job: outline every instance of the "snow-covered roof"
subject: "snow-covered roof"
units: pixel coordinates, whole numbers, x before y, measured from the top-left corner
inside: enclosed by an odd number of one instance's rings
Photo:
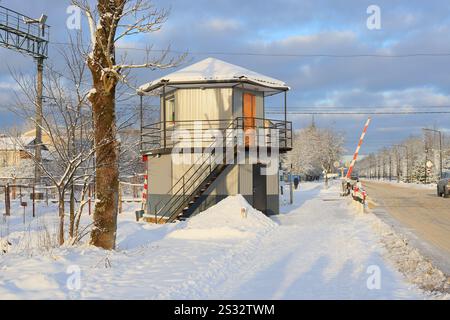
[[[13,138],[9,136],[0,136],[0,150],[6,151],[7,150],[19,150],[24,146],[28,146],[34,141],[34,137],[22,136],[19,138]]]
[[[169,85],[184,84],[200,84],[227,82],[247,82],[256,85],[278,90],[282,91],[290,89],[283,81],[272,78],[247,69],[236,65],[231,64],[221,60],[213,58],[208,58],[182,69],[140,86],[139,91],[142,92],[149,92],[161,86],[165,83]]]

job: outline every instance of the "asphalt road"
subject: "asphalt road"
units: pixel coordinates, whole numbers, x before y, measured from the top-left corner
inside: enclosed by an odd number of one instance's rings
[[[440,264],[450,268],[450,198],[443,198],[437,197],[435,189],[424,189],[415,187],[378,182],[368,181],[362,181],[368,193],[369,198],[375,201],[375,208],[380,208],[415,235],[419,239],[426,242],[422,247],[429,251],[437,254],[430,253],[434,257],[439,256]]]

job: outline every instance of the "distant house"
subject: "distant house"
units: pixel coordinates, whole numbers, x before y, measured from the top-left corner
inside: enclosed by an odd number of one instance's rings
[[[217,59],[209,58],[141,86],[138,93],[141,97],[141,104],[146,95],[160,96],[160,118],[158,122],[149,124],[143,118],[141,152],[147,160],[148,184],[147,209],[146,218],[151,221],[164,222],[187,217],[207,208],[230,195],[242,194],[255,208],[269,215],[279,214],[279,177],[278,172],[279,154],[291,150],[292,136],[291,123],[286,120],[286,93],[290,88],[283,82]],[[265,98],[282,93],[280,105],[284,105],[284,120],[266,119]],[[264,152],[261,140],[266,152],[275,157],[271,162],[275,167],[273,174],[265,174],[268,164],[259,160],[259,156]],[[217,163],[221,151],[217,147],[217,134],[222,137],[223,153],[229,156],[221,162]],[[181,163],[173,154],[181,149],[192,161],[188,163]],[[238,154],[246,159],[244,163],[237,161]],[[258,160],[254,162],[253,154],[256,149]],[[236,136],[236,132],[243,133],[244,137]],[[273,132],[279,133],[273,136]]]
[[[5,167],[19,167],[22,161],[31,158],[30,154],[34,154],[35,136],[34,132],[36,131],[32,130],[25,133],[18,137],[12,137],[8,135],[0,135],[0,168]],[[43,148],[43,158],[45,161],[45,151],[48,151],[48,147],[49,138],[43,135]]]

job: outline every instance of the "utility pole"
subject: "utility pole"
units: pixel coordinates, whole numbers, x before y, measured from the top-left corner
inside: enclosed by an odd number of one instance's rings
[[[36,134],[35,141],[35,159],[37,163],[42,163],[42,156],[41,152],[42,148],[42,133],[43,99],[43,58],[37,58],[37,87],[36,110],[36,124],[35,132],[36,130],[35,136]],[[40,168],[37,164],[35,167],[35,183],[40,184],[41,182],[41,172]]]
[[[20,53],[24,53],[33,57],[37,63],[37,87],[35,109],[36,109],[35,122],[36,129],[35,136],[35,156],[36,160],[35,169],[35,182],[39,183],[41,179],[41,174],[39,164],[42,159],[41,151],[42,145],[42,128],[43,86],[43,67],[44,61],[48,56],[49,31],[49,27],[46,23],[47,19],[46,15],[42,14],[39,19],[34,19],[0,5],[0,46],[13,50]]]
[[[292,172],[293,166],[291,162],[290,169],[289,177],[290,189],[290,204],[293,204],[293,185]]]
[[[434,129],[423,128],[424,131],[428,131],[438,133],[439,135],[439,146],[440,170],[440,179],[442,179],[443,175],[443,165],[442,148],[442,132],[438,130]]]

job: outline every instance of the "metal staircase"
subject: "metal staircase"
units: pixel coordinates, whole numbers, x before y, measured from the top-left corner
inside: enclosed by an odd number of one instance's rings
[[[184,219],[192,215],[203,202],[203,196],[208,189],[225,170],[229,166],[223,159],[224,152],[216,155],[216,149],[220,148],[224,151],[229,148],[233,148],[233,156],[236,160],[238,147],[247,146],[241,137],[236,136],[236,130],[244,130],[248,126],[245,117],[238,117],[232,120],[204,120],[214,129],[222,132],[223,144],[219,147],[214,139],[202,137],[200,141],[195,138],[195,121],[182,121],[174,122],[170,127],[164,126],[161,122],[143,127],[146,131],[142,133],[141,150],[152,150],[152,153],[167,152],[178,146],[173,142],[172,136],[178,128],[188,131],[194,138],[187,141],[194,144],[199,142],[203,144],[212,142],[208,147],[202,147],[203,153],[197,153],[198,157],[189,168],[177,181],[167,193],[169,197],[158,202],[146,218],[149,222],[158,223],[172,222],[177,219]],[[280,152],[286,152],[292,149],[292,123],[284,121],[261,118],[252,118],[253,128],[263,130],[265,137],[265,146],[279,148]],[[279,134],[275,141],[270,134],[270,130],[277,130]]]
[[[154,222],[159,224],[172,222],[177,219],[182,220],[188,218],[195,210],[198,207],[201,197],[211,185],[229,165],[223,162],[223,154],[216,154],[215,142],[204,149],[208,150],[212,150],[210,154],[201,153],[198,158],[194,163],[173,186],[168,192],[172,196],[166,201],[161,201],[154,207]],[[232,136],[233,139],[231,147],[234,148],[233,156],[236,156],[237,147],[237,143],[234,139],[234,134],[232,129],[234,125],[233,120],[228,127],[223,130],[224,136],[224,142],[223,146],[231,146],[226,144]]]

